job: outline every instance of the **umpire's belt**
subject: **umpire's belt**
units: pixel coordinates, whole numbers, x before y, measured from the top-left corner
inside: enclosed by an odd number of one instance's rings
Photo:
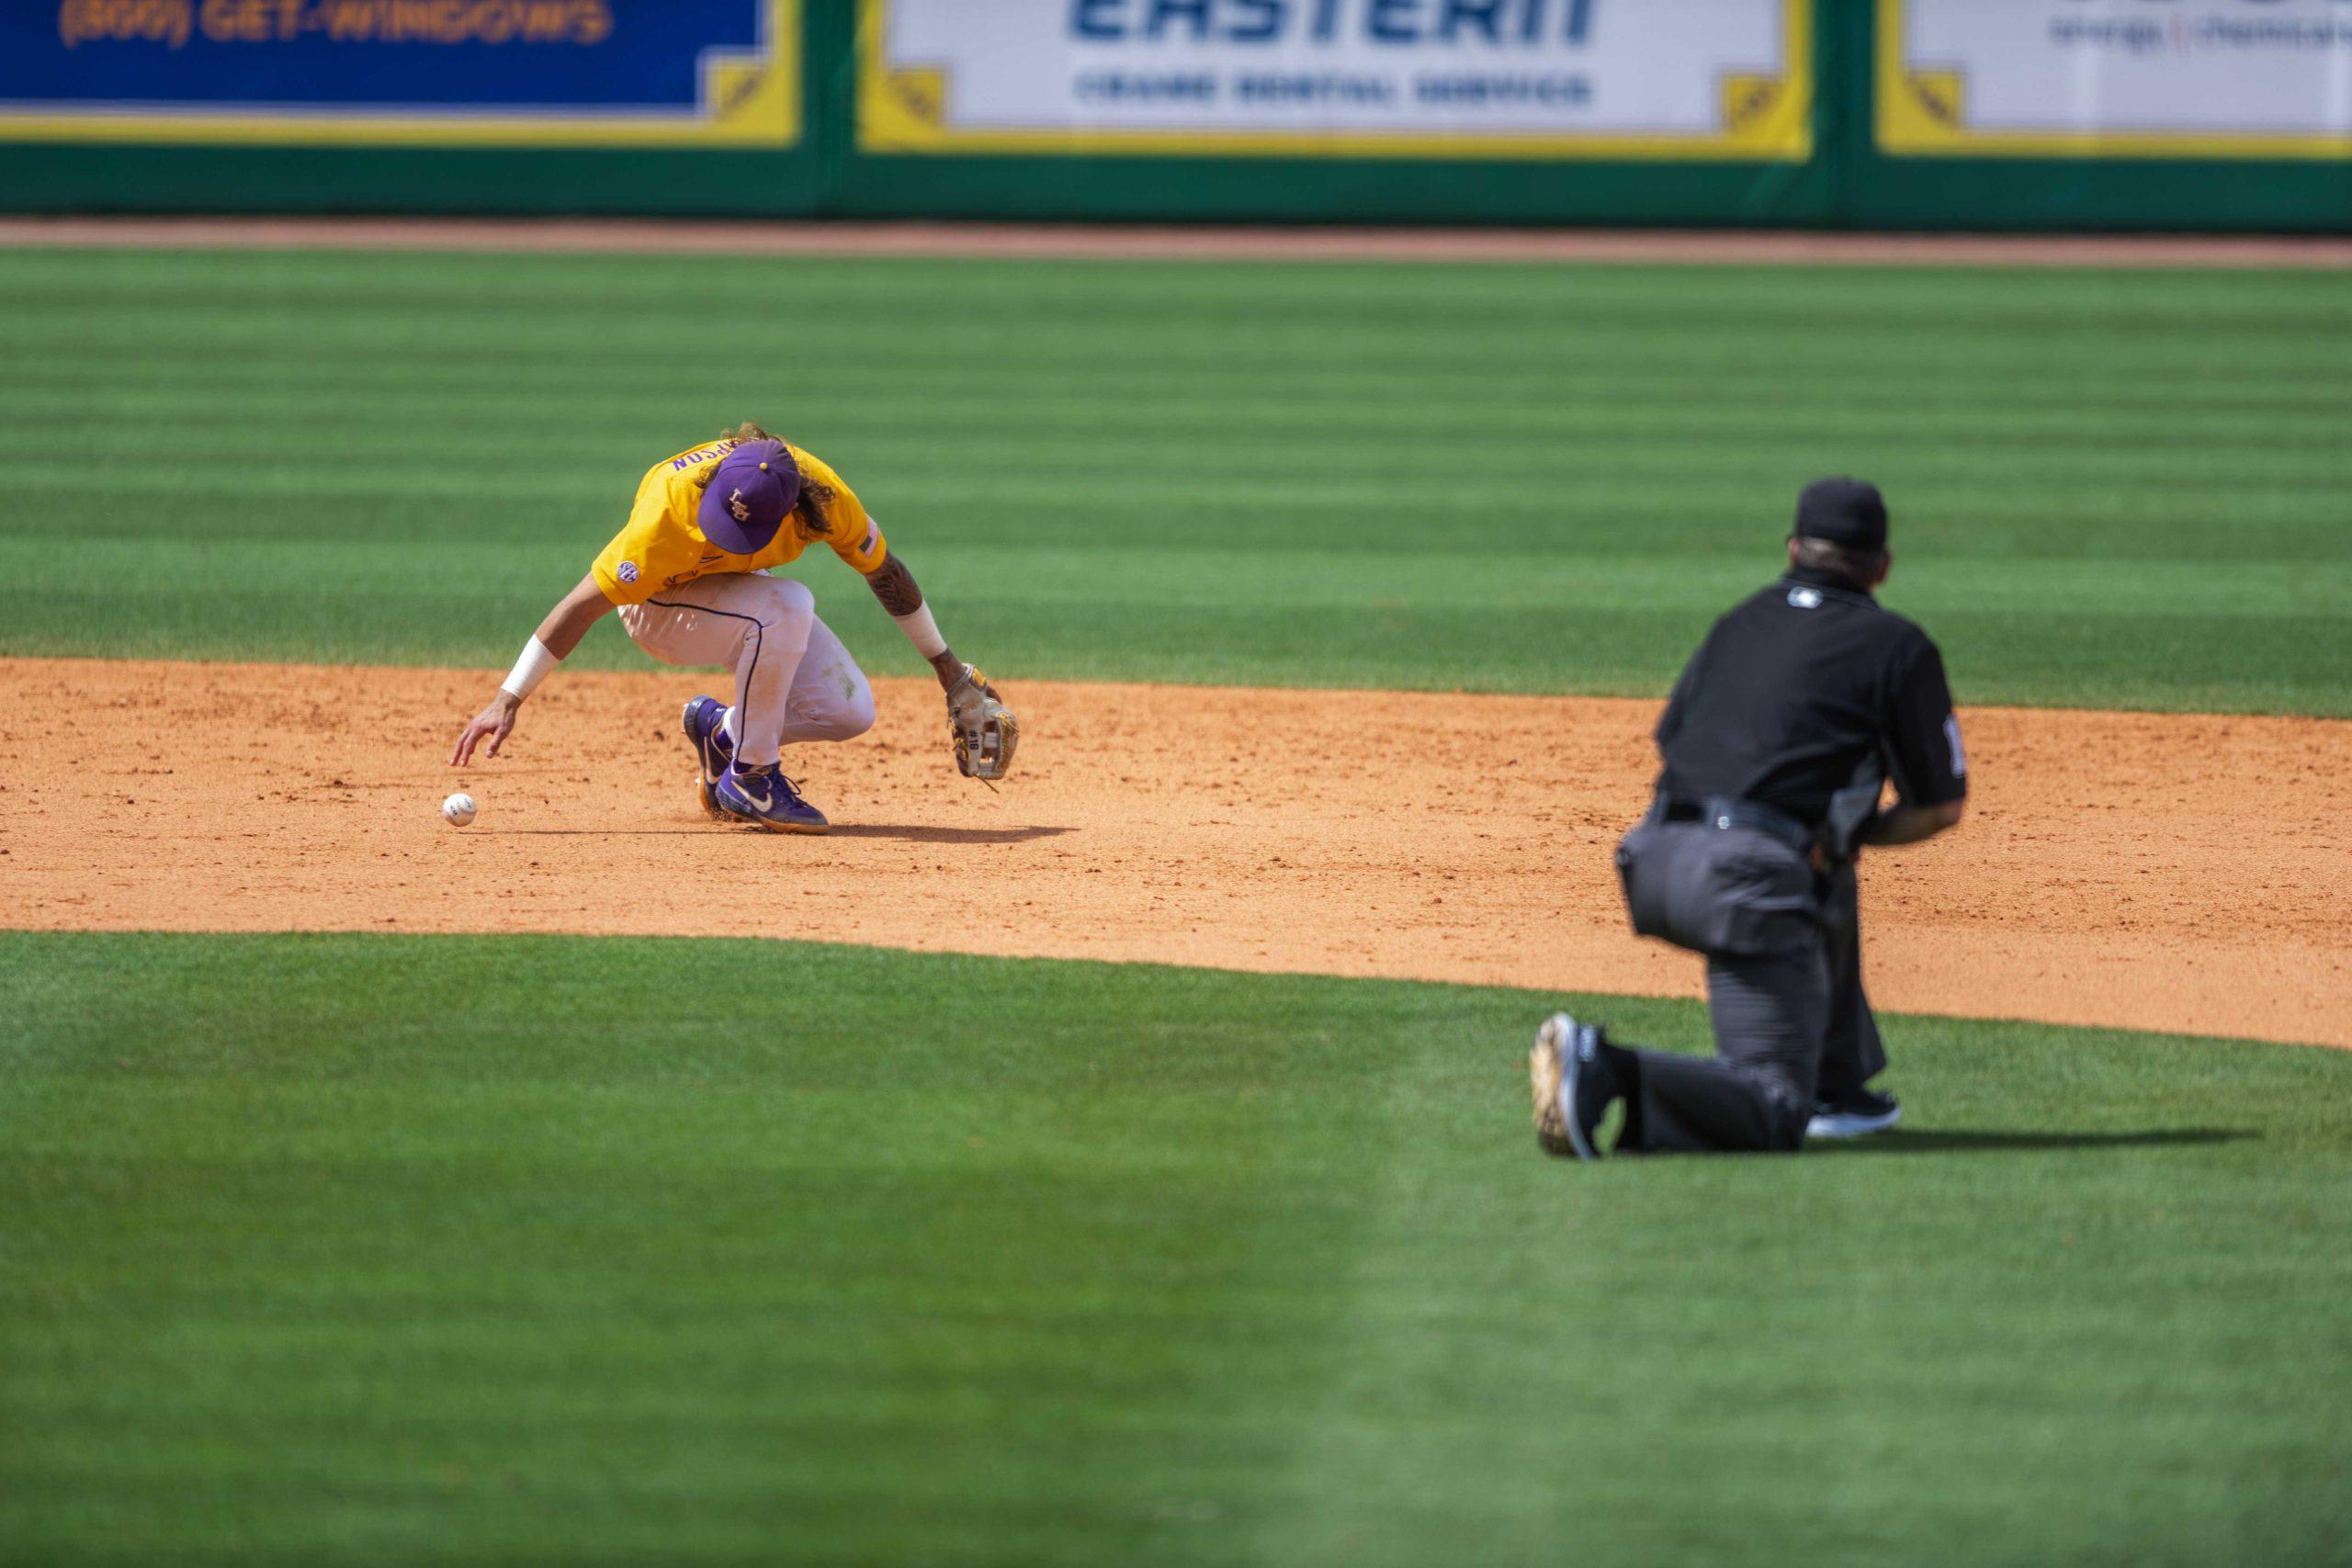
[[[1815,830],[1793,816],[1764,805],[1735,797],[1708,796],[1700,798],[1659,797],[1657,807],[1657,819],[1670,823],[1694,823],[1719,829],[1744,829],[1761,832],[1785,842],[1801,852],[1809,853],[1819,840]]]

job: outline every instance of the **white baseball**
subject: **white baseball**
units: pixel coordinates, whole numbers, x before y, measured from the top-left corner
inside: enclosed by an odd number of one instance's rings
[[[474,820],[478,810],[477,803],[469,794],[458,793],[448,795],[441,807],[445,818],[454,826],[464,827]]]

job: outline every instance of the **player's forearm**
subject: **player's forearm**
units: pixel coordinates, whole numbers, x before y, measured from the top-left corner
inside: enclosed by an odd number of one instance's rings
[[[558,660],[571,653],[596,622],[614,607],[592,577],[586,577],[550,611],[536,633],[537,638]]]
[[[865,580],[882,607],[895,619],[913,615],[923,607],[924,600],[921,589],[902,559],[893,553]]]
[[[1865,825],[1860,836],[1861,843],[1878,847],[1893,847],[1924,841],[1959,824],[1963,811],[1963,802],[1954,801],[1937,805],[1918,807],[1899,804],[1880,812]]]
[[[503,681],[492,707],[510,712],[533,692],[560,661],[574,650],[595,622],[613,607],[590,574],[548,614]]]
[[[932,664],[944,688],[951,688],[965,668],[944,641],[911,573],[901,559],[893,555],[866,579],[877,600],[920,653]]]

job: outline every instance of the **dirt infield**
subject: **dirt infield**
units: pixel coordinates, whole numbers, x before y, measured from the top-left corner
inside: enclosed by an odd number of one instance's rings
[[[0,660],[0,924],[19,929],[752,934],[1024,956],[1065,956],[1672,995],[1696,994],[1696,963],[1627,934],[1613,889],[1609,845],[1647,792],[1649,702],[1029,683],[1008,692],[1026,723],[1018,774],[996,795],[953,775],[935,686],[883,681],[875,734],[790,758],[836,832],[794,839],[708,824],[696,807],[676,714],[693,676],[571,673],[536,698],[506,758],[460,775],[443,766],[454,732],[496,677],[453,671]],[[2352,1045],[2352,723],[2301,719],[1978,710],[1966,716],[1976,787],[1971,821],[1951,840],[1865,861],[1873,998],[1885,1008]],[[461,785],[482,802],[474,828],[444,825],[437,803]]]
[[[1995,265],[2352,269],[2352,240],[2335,237],[2174,235],[2002,235],[1574,230],[887,222],[379,218],[0,218],[0,247],[222,248],[644,254],[914,255],[1082,259],[1590,262],[1751,265]]]

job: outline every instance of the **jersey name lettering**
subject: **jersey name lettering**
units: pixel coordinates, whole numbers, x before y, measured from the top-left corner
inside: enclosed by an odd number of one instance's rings
[[[671,460],[670,467],[673,471],[678,471],[719,458],[733,448],[736,443],[729,441],[684,454]]]

